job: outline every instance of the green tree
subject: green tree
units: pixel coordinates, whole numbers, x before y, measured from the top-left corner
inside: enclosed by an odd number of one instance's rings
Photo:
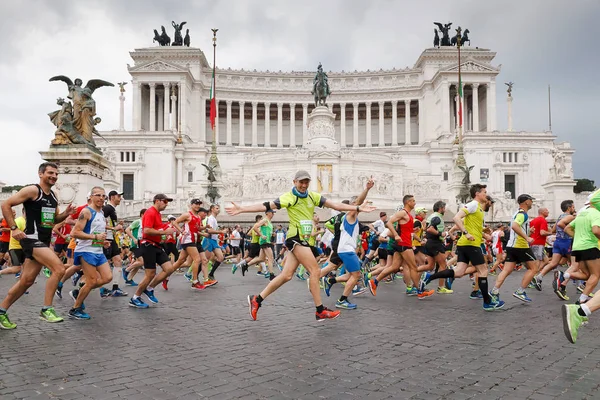
[[[10,193],[14,191],[18,191],[22,189],[25,186],[21,185],[14,185],[12,186],[6,186],[2,188],[2,192],[5,193]]]
[[[585,179],[575,179],[576,183],[576,184],[573,189],[574,193],[589,192],[593,191],[596,189],[594,180],[587,179],[583,178]]]

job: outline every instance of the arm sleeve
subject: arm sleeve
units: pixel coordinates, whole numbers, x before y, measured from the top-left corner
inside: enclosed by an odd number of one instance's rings
[[[437,216],[433,218],[432,219],[429,224],[429,226],[432,226],[436,228],[437,230],[437,226],[441,223],[441,219]]]

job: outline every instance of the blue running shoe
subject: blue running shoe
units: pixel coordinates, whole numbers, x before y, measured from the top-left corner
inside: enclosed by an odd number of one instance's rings
[[[22,272],[19,272],[15,274],[15,279],[20,279],[21,273]]]
[[[90,318],[89,314],[85,313],[81,308],[74,309],[72,308],[68,313],[69,317],[72,318],[76,319],[89,320]]]
[[[129,304],[129,306],[137,308],[144,309],[149,308],[149,305],[145,303],[139,298],[135,299],[131,298]]]
[[[346,309],[356,309],[357,307],[358,306],[347,301],[348,300],[340,301],[338,300],[336,303],[335,307],[337,308]]]
[[[76,286],[78,282],[82,275],[83,274],[79,271],[74,273],[71,279],[72,279],[73,286]]]
[[[499,301],[492,301],[491,303],[487,304],[484,303],[483,306],[484,311],[493,311],[499,309],[500,309],[504,306],[505,302],[501,300],[497,300]]]
[[[152,291],[146,289],[143,293],[148,299],[148,300],[154,304],[156,304],[159,302],[157,298],[155,297],[153,289]]]
[[[453,285],[454,278],[446,278],[445,283],[445,287],[450,290],[452,290],[452,283]]]
[[[135,287],[139,285],[133,280],[129,280],[124,282],[127,284],[125,285]]]
[[[59,282],[56,290],[56,294],[61,300],[62,298],[62,293],[63,283],[61,282]]]
[[[102,287],[101,289],[100,287],[100,297],[102,298],[106,298],[110,297],[112,293],[111,291],[107,289]]]
[[[70,297],[71,297],[75,302],[79,293],[79,291],[78,289],[74,289],[69,292]],[[83,302],[80,308],[83,310],[86,308],[84,303]]]
[[[232,266],[232,274],[235,274],[238,268],[238,264],[235,264],[235,262]]]
[[[480,290],[476,290],[478,291],[472,291],[469,296],[470,299],[474,300],[478,300],[483,298],[483,296]]]
[[[111,294],[114,297],[124,297],[128,296],[128,293],[124,292],[122,289],[118,288],[114,290],[113,290]]]
[[[528,303],[532,302],[532,299],[528,297],[525,291],[520,292],[520,293],[517,291],[513,293],[513,295],[514,297],[524,302]]]
[[[330,297],[330,291],[333,284],[330,283],[328,277],[323,277],[322,280],[324,290],[327,297]]]
[[[411,287],[409,291],[408,287],[406,290],[406,294],[409,296],[417,296],[418,294],[419,293],[417,288],[415,287]]]
[[[430,283],[430,279],[432,275],[429,271],[425,272],[424,277],[422,278],[425,283],[425,285],[428,285]]]
[[[190,282],[192,281],[192,275],[187,273],[185,273],[184,276],[187,281]]]

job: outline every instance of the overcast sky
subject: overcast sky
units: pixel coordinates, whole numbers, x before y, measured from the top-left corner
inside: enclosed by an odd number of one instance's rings
[[[131,80],[126,67],[130,63],[129,50],[152,46],[153,29],[164,25],[172,38],[171,20],[187,22],[193,46],[211,55],[211,28],[219,28],[217,62],[219,67],[271,70],[314,70],[319,60],[327,71],[358,70],[413,66],[422,50],[432,46],[434,21],[449,22],[469,29],[472,45],[497,51],[495,65],[502,64],[502,71],[498,78],[498,129],[506,129],[506,95],[503,82],[514,81],[513,122],[514,130],[541,131],[548,129],[548,84],[552,85],[552,127],[558,141],[569,141],[577,151],[574,161],[575,177],[600,180],[597,158],[599,143],[600,110],[598,69],[600,54],[597,43],[600,36],[600,4],[597,0],[557,1],[553,0],[499,1],[462,0],[444,1],[280,0],[197,1],[189,0],[88,0],[84,1],[44,0],[0,1],[0,74],[2,89],[0,100],[0,142],[2,147],[0,180],[10,184],[26,184],[37,180],[36,167],[41,161],[38,151],[47,149],[55,130],[46,114],[58,108],[56,99],[67,95],[65,83],[47,81],[54,75],[83,78],[83,82],[96,78],[115,82]],[[97,102],[97,113],[102,119],[100,130],[118,129],[119,94],[116,88],[99,88],[93,95]],[[131,94],[127,91],[126,128],[131,129]]]

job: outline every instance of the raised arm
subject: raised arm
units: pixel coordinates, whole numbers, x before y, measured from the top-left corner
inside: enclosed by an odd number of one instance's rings
[[[269,209],[277,209],[276,204],[272,201],[267,202],[246,206],[241,206],[233,202],[232,202],[230,206],[225,207],[225,211],[230,215],[237,215],[243,213],[264,212]]]

